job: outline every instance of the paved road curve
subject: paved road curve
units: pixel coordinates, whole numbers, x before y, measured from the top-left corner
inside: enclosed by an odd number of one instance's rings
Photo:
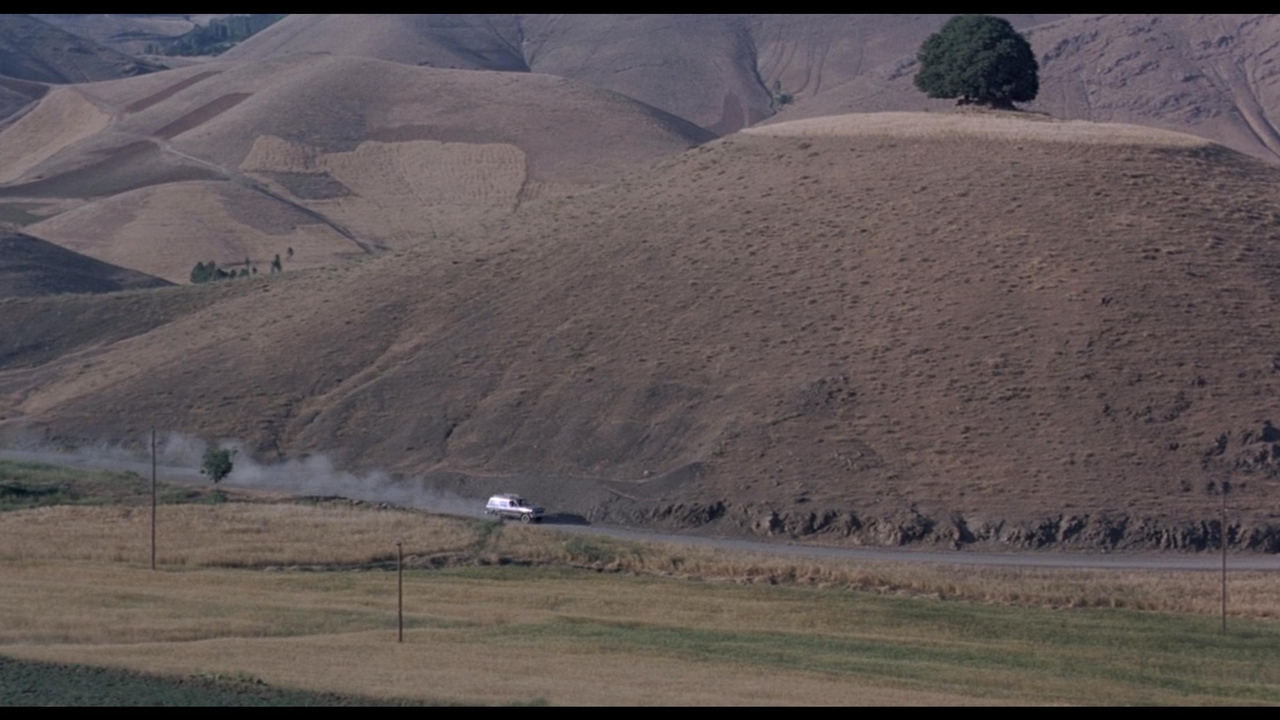
[[[1047,552],[1000,553],[975,551],[945,551],[871,548],[841,548],[712,537],[664,534],[591,524],[562,524],[552,522],[543,526],[560,531],[647,542],[663,542],[707,548],[741,551],[778,556],[856,560],[861,561],[975,566],[1137,570],[1221,570],[1221,555],[1212,552],[1196,554],[1116,553],[1078,554]],[[136,472],[147,477],[151,463],[124,459],[83,457],[44,452],[0,451],[0,460],[31,461],[60,465]],[[1280,571],[1280,555],[1232,554],[1228,560],[1228,570]],[[157,472],[164,481],[172,483],[206,482],[195,468],[161,466]],[[456,507],[441,508],[428,501],[400,503],[447,514],[482,517],[483,500],[477,500],[474,512]],[[353,488],[343,496],[374,502],[388,501],[384,488]],[[231,487],[289,492],[301,489],[273,483],[267,486],[237,482],[233,474],[224,483]]]

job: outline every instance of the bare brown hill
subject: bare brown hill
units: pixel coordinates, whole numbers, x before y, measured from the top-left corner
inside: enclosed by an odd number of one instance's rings
[[[319,15],[293,14],[228,51],[223,58],[230,60],[261,60],[294,53],[314,53],[371,58],[412,65],[452,69],[525,71],[529,69],[520,50],[521,30],[514,15],[417,14],[353,14]]]
[[[239,57],[257,59],[309,52],[371,57],[411,64],[426,62],[478,69],[524,69],[571,78],[624,94],[722,134],[755,124],[855,112],[947,109],[948,101],[931,101],[912,87],[918,45],[950,15],[528,15],[296,16],[231,51]],[[1140,124],[1193,133],[1249,154],[1275,160],[1280,149],[1280,65],[1276,64],[1280,19],[1265,15],[1023,15],[1004,16],[1029,35],[1042,65],[1041,95],[1031,109],[1064,118]]]
[[[170,284],[160,279],[95,260],[25,234],[0,229],[0,298],[37,296],[74,293],[103,293],[129,289],[161,287]]]
[[[148,422],[211,438],[240,438],[261,458],[329,451],[346,468],[389,468],[478,494],[500,488],[532,493],[554,509],[617,522],[807,538],[836,543],[985,542],[1015,546],[1204,548],[1216,538],[1217,488],[1232,480],[1232,544],[1280,551],[1280,432],[1274,426],[1280,340],[1280,169],[1185,135],[1134,127],[1040,121],[1018,116],[905,114],[837,117],[758,128],[711,143],[592,193],[550,201],[489,222],[483,230],[341,269],[184,290],[190,310],[106,340],[74,320],[98,309],[78,300],[10,302],[0,316],[0,392],[6,433],[26,428],[54,439],[135,440]],[[55,315],[66,325],[55,356],[14,353],[10,328],[36,334]],[[132,298],[128,317],[153,317],[175,302]]]
[[[12,122],[15,117],[32,105],[47,93],[49,89],[47,85],[0,76],[0,129]]]
[[[214,18],[226,17],[222,15],[129,14],[34,14],[33,17],[71,33],[132,56],[145,56],[152,47],[177,38]]]
[[[1271,161],[1280,157],[1280,17],[1263,15],[1108,15],[1071,17],[1025,30],[1041,63],[1041,96],[1028,108],[1062,118],[1141,124],[1192,133]],[[907,52],[817,96],[806,97],[774,118],[772,122],[852,112],[896,110],[945,109],[949,101],[930,101],[913,88],[914,49],[902,48]]]
[[[26,80],[50,83],[70,83],[99,81],[152,72],[163,67],[139,60],[85,38],[74,35],[30,15],[16,14],[0,14],[0,75]]]
[[[180,282],[198,260],[266,263],[293,247],[295,267],[326,264],[343,255],[415,243],[487,215],[508,213],[524,202],[594,186],[713,137],[697,126],[618,95],[564,79],[541,75],[440,70],[351,57],[291,57],[251,63],[219,62],[114,82],[57,89],[0,133],[0,210],[49,204],[32,232],[80,252]]]
[[[824,96],[829,90],[910,53],[951,16],[947,15],[766,15],[521,15],[527,61],[533,70],[574,78],[625,94],[724,134],[756,123],[784,109],[784,95],[794,99]],[[1025,27],[1061,17],[1056,15],[1007,15],[1013,25]]]
[[[293,15],[228,52],[227,59],[260,60],[295,53],[316,53],[376,58],[405,64],[485,70],[530,70],[575,79],[640,100],[723,135],[774,115],[783,93],[802,98],[819,95],[883,64],[913,53],[921,41],[945,22],[949,15],[663,15],[559,14],[553,15]],[[1019,28],[1056,19],[1061,15],[1009,15]]]

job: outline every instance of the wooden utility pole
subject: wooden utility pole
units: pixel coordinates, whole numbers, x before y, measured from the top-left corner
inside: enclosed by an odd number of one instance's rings
[[[1220,528],[1220,543],[1222,552],[1221,593],[1222,632],[1225,636],[1227,630],[1227,552],[1228,532],[1226,520],[1226,494],[1229,488],[1227,481],[1223,480],[1220,487],[1221,501]]]
[[[156,568],[156,531],[157,497],[156,458],[156,436],[154,427],[151,428],[151,446],[152,466],[151,489],[151,568],[154,572]]]
[[[403,597],[402,564],[403,559],[402,548],[402,543],[398,541],[396,544],[397,548],[397,573],[398,595],[398,642],[403,643]]]

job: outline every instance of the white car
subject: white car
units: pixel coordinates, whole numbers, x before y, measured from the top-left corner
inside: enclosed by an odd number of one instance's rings
[[[487,502],[485,512],[488,515],[496,516],[500,519],[507,518],[518,518],[522,523],[539,522],[543,519],[544,510],[542,507],[534,506],[521,496],[512,494],[493,495]]]

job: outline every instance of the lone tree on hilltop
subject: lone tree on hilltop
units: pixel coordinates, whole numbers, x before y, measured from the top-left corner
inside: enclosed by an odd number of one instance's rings
[[[232,457],[233,452],[229,450],[220,448],[215,444],[206,449],[203,458],[201,473],[209,476],[215,484],[225,478],[233,469]]]
[[[1038,95],[1038,63],[1029,43],[1004,19],[988,15],[959,15],[947,22],[941,30],[927,38],[916,55],[921,67],[914,79],[915,86],[932,98],[958,99],[958,104],[973,103],[1012,110],[1014,102],[1030,102]]]

